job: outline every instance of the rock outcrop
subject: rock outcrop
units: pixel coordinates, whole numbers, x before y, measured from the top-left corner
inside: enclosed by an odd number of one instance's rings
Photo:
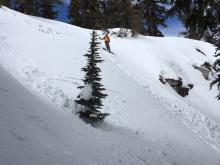
[[[188,95],[190,90],[193,88],[193,84],[187,84],[187,86],[184,86],[182,80],[182,78],[180,78],[177,80],[168,78],[164,78],[164,77],[160,75],[159,79],[161,82],[161,83],[165,84],[169,84],[180,96],[184,97]]]

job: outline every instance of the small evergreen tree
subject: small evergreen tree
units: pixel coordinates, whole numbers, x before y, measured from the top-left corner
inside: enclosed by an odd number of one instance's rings
[[[103,61],[99,55],[98,49],[99,50],[98,44],[99,45],[97,32],[93,31],[91,40],[90,44],[90,48],[87,54],[83,56],[87,57],[87,65],[83,68],[81,70],[86,73],[83,82],[84,80],[84,84],[85,85],[77,87],[80,89],[84,89],[82,91],[83,93],[76,98],[75,103],[78,105],[80,105],[79,112],[78,112],[82,118],[87,119],[91,121],[97,121],[102,120],[107,116],[110,114],[106,113],[101,113],[99,110],[102,108],[103,104],[102,102],[104,98],[106,98],[107,94],[102,93],[105,89],[101,83],[100,84],[101,79],[100,75],[101,69],[96,65],[103,62]],[[84,97],[84,95],[87,95],[87,98]]]
[[[220,100],[220,58],[218,58],[214,64],[214,68],[217,73],[217,77],[216,78],[211,84],[211,88],[215,85],[217,85],[218,91],[219,89],[219,95],[218,93],[217,99]],[[219,57],[220,57],[220,24],[215,30],[215,36],[214,34],[215,43],[214,43],[216,46],[216,55],[214,56]]]

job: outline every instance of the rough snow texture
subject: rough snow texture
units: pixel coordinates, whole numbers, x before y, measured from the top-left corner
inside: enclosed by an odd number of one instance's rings
[[[82,88],[81,92],[80,92],[78,97],[84,100],[90,100],[92,97],[92,88],[91,84],[84,84],[86,85]]]
[[[215,165],[220,164],[220,129],[219,125],[220,119],[220,102],[213,98],[218,94],[216,89],[209,91],[209,81],[205,80],[201,72],[193,68],[193,64],[199,66],[205,62],[213,63],[215,50],[212,45],[202,42],[180,38],[156,38],[152,37],[124,38],[111,37],[111,47],[114,55],[100,49],[100,53],[105,62],[101,65],[103,81],[108,94],[103,111],[111,114],[103,124],[94,128],[84,123],[69,111],[74,108],[72,100],[77,97],[78,91],[77,86],[82,85],[83,74],[80,70],[86,62],[83,56],[89,47],[90,31],[62,23],[25,15],[13,11],[3,7],[0,11],[0,116],[0,163],[6,165],[55,164],[94,165],[111,165],[115,164],[130,165],[161,165],[165,164],[174,165],[206,165],[210,164]],[[178,95],[170,86],[161,84],[159,80],[159,75],[169,78],[177,79],[181,76],[184,84],[193,84],[194,88],[190,92],[189,96],[184,98]],[[205,54],[199,53],[196,49],[202,50]],[[60,109],[56,109],[55,105]]]

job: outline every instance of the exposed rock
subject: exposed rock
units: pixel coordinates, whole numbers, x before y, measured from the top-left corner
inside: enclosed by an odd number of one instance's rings
[[[180,96],[184,97],[188,95],[190,90],[193,88],[193,84],[188,84],[187,86],[183,86],[182,78],[180,78],[177,80],[168,78],[164,78],[164,77],[160,75],[159,77],[159,81],[160,79],[161,83],[165,84],[168,83]]]
[[[196,48],[197,51],[203,55],[206,56],[206,54],[200,50],[201,49]]]
[[[208,69],[208,70],[212,71],[212,65],[210,63],[206,62],[200,66]]]
[[[201,72],[203,76],[206,80],[210,80],[209,79],[210,74],[213,74],[212,69],[212,67],[210,63],[206,62],[200,66],[194,65],[193,66],[193,67]]]

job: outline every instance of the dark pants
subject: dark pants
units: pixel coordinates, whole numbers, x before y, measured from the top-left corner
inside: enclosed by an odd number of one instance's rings
[[[110,52],[111,50],[110,51],[110,46],[109,43],[111,42],[105,42],[106,49]]]

